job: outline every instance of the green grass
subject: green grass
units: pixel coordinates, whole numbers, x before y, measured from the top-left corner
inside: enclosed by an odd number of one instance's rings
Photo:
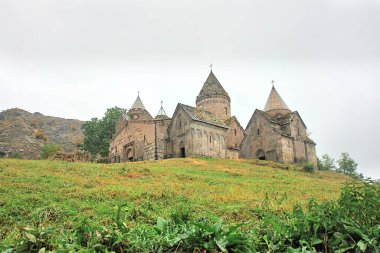
[[[214,223],[221,218],[228,224],[245,223],[242,229],[248,231],[256,226],[255,210],[259,208],[267,208],[276,212],[284,212],[291,211],[294,205],[298,203],[303,207],[307,206],[308,200],[312,198],[319,202],[339,199],[342,183],[352,180],[339,174],[327,172],[304,173],[300,168],[273,163],[253,160],[230,160],[203,158],[194,159],[173,159],[160,161],[113,164],[70,163],[57,161],[36,161],[9,159],[0,159],[0,240],[8,241],[20,239],[24,227],[29,226],[56,227],[68,230],[86,220],[95,226],[100,226],[112,223],[117,213],[117,206],[122,207],[130,228],[143,224],[154,225],[159,217],[170,219],[179,214],[193,220],[206,217]]]
[[[174,209],[185,207],[191,209],[194,216],[216,216],[233,221],[245,220],[249,218],[251,210],[263,204],[277,210],[291,210],[294,204],[299,203],[304,206],[310,197],[320,201],[339,198],[341,184],[350,179],[331,172],[304,173],[294,168],[272,163],[266,163],[276,168],[257,165],[258,161],[248,160],[194,159],[174,159],[155,162],[143,162],[109,165],[85,163],[71,163],[55,161],[37,161],[2,159],[0,163],[0,201],[2,230],[27,224],[35,220],[36,213],[43,209],[53,209],[59,213],[48,222],[60,222],[85,216],[91,217],[98,222],[108,221],[113,217],[114,207],[120,204],[127,204],[145,212],[138,219],[155,221],[157,217],[168,217]]]

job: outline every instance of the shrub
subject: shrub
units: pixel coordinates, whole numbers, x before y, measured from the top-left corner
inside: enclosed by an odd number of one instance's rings
[[[15,153],[11,155],[12,158],[19,159],[23,159],[24,158],[22,154],[18,153]]]
[[[314,173],[315,169],[314,164],[310,163],[307,163],[303,165],[303,171],[310,173]]]
[[[47,159],[62,150],[62,149],[58,144],[48,143],[43,146],[40,153],[40,158],[43,159]]]
[[[38,139],[44,139],[45,141],[45,137],[47,139],[42,131],[38,129],[35,129],[34,132],[34,136]]]

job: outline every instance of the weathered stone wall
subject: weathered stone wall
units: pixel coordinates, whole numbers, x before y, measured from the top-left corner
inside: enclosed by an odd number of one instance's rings
[[[228,148],[232,148],[239,149],[241,143],[245,136],[245,133],[242,129],[240,125],[237,121],[235,117],[231,118],[230,127],[227,132],[227,146]]]
[[[158,159],[163,159],[167,158],[167,145],[166,145],[168,137],[168,128],[171,122],[171,119],[166,119],[162,120],[156,120],[156,124],[157,144],[157,153]]]
[[[119,132],[110,143],[110,154],[111,162],[123,162],[132,159],[133,161],[150,160],[154,160],[157,153],[158,159],[165,159],[167,154],[166,147],[167,129],[171,119],[164,119],[162,120],[135,120],[129,121],[126,127],[119,131]],[[154,144],[157,140],[157,145]]]
[[[303,163],[308,162],[308,160],[307,151],[305,146],[305,142],[307,138],[307,131],[306,127],[303,123],[302,125],[302,120],[299,116],[298,113],[295,113],[294,117],[290,125],[291,136],[293,137],[293,153],[294,157],[293,162],[299,163]]]
[[[307,159],[309,163],[313,163],[316,169],[317,167],[317,162],[316,149],[315,144],[311,143],[305,142],[305,147],[307,151]]]
[[[285,163],[293,163],[294,161],[294,153],[293,142],[293,138],[282,136],[280,138],[279,152],[278,155],[278,161]]]
[[[283,125],[274,125],[277,130],[273,130],[273,126],[263,112],[256,110],[253,116],[246,131],[247,137],[242,141],[240,155],[245,158],[259,158],[258,154],[262,155],[261,149],[265,154],[265,159],[286,163],[301,163],[310,162],[316,165],[316,156],[315,145],[307,140],[307,130],[297,112],[295,113],[293,118],[289,124]],[[278,131],[282,133],[287,133],[281,135]],[[291,136],[287,136],[288,133]]]
[[[206,124],[199,122],[194,121],[191,125],[191,132],[190,130],[191,136],[191,152],[193,156],[207,156],[221,158],[226,158],[226,135],[227,129]]]
[[[240,147],[240,156],[243,158],[258,159],[262,152],[265,154],[265,159],[269,160],[278,161],[282,161],[282,157],[277,155],[281,152],[281,141],[280,134],[275,131],[271,126],[267,119],[261,112],[255,111],[253,116],[246,131],[246,136],[242,143]]]
[[[181,157],[180,148],[185,148],[185,155],[191,157],[192,151],[189,134],[190,126],[190,119],[186,112],[181,108],[176,117],[172,118],[171,127],[169,131],[169,141],[167,145],[168,157]]]
[[[110,143],[110,157],[114,157],[110,160],[113,162],[124,162],[130,158],[134,161],[146,160],[143,158],[150,156],[144,153],[150,149],[146,148],[153,143],[155,139],[154,136],[154,121],[150,120],[144,121],[137,120],[128,122],[127,126],[118,133]]]
[[[185,148],[186,157],[204,156],[208,156],[222,158],[226,158],[226,135],[227,129],[195,121],[193,121],[181,108],[180,110],[175,118],[173,118],[172,126],[169,132],[169,136],[170,140],[167,147],[169,157],[181,157],[181,148]]]
[[[240,157],[240,150],[238,149],[227,148],[226,153],[226,158],[229,159],[239,159]]]
[[[219,117],[223,122],[231,117],[231,110],[230,101],[227,97],[223,96],[214,96],[210,97],[204,98],[197,102],[196,107],[213,113]]]

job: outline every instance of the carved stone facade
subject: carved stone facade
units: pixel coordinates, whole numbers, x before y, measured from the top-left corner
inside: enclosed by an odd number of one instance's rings
[[[251,119],[246,129],[246,136],[241,145],[240,154],[242,158],[251,158],[276,161],[284,163],[303,163],[308,162],[317,165],[315,143],[308,137],[306,125],[305,124],[297,111],[291,112],[274,87],[273,87],[264,110],[255,110]]]
[[[127,114],[121,116],[116,125],[116,133],[110,144],[110,162],[116,162],[154,160],[176,157],[192,157],[203,156],[232,159],[245,158],[251,158],[271,160],[286,163],[297,163],[310,162],[316,164],[316,156],[315,143],[308,137],[306,126],[297,111],[291,112],[273,86],[264,110],[256,110],[253,115],[246,129],[243,129],[235,116],[231,116],[230,98],[228,94],[211,71],[196,100],[196,107],[178,104],[172,118],[167,116],[162,106],[157,116],[153,118],[145,108],[139,96]]]

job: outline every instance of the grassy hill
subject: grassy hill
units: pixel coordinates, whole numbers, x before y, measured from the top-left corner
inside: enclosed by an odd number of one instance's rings
[[[71,163],[55,161],[0,159],[0,239],[9,242],[20,238],[24,227],[57,227],[63,229],[71,229],[85,220],[95,226],[110,224],[121,215],[129,229],[142,224],[154,225],[159,217],[170,219],[177,217],[188,220],[195,220],[204,217],[211,221],[216,221],[221,217],[227,225],[250,221],[242,228],[248,230],[254,228],[258,218],[255,214],[258,209],[269,209],[276,213],[291,211],[295,204],[300,203],[302,207],[306,207],[309,199],[313,198],[320,202],[339,199],[342,183],[351,180],[346,177],[332,172],[318,172],[311,174],[303,172],[298,168],[269,162],[252,160],[229,160],[202,158],[194,158],[106,165],[86,163]]]

